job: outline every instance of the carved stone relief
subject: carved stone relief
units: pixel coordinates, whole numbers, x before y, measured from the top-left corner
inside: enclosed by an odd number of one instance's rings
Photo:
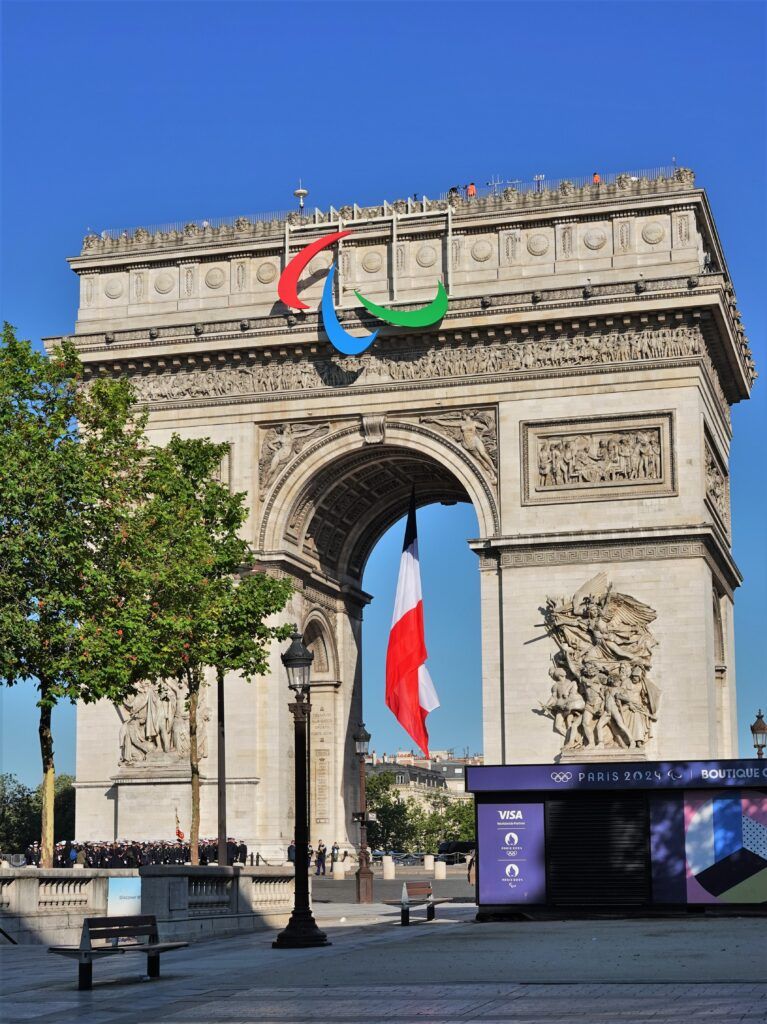
[[[259,455],[259,495],[262,501],[268,490],[286,466],[299,454],[309,441],[325,434],[330,430],[330,423],[288,423],[264,429]]]
[[[365,386],[512,372],[541,371],[694,356],[702,356],[711,372],[712,383],[716,380],[698,327],[679,326],[648,329],[556,335],[535,340],[490,342],[471,346],[463,344],[437,349],[423,346],[391,351],[385,355],[372,351],[359,356],[256,361],[132,377],[131,381],[141,402],[158,402],[344,387],[355,385]],[[718,393],[722,404],[726,405],[719,386]]]
[[[137,685],[135,694],[128,698],[119,710],[122,721],[120,733],[120,764],[125,765],[163,766],[189,759],[189,728],[188,691],[184,685],[175,680],[166,680],[161,683],[144,681]],[[203,682],[199,695],[197,715],[198,751],[200,759],[208,756],[207,727],[210,716],[206,696],[207,687]]]
[[[562,755],[576,757],[586,751],[600,751],[607,757],[631,751],[635,756],[642,757],[657,720],[661,691],[650,679],[653,649],[657,643],[649,627],[657,616],[655,610],[633,597],[616,592],[604,572],[585,583],[572,597],[548,597],[541,610],[547,635],[557,647],[549,673],[552,682],[550,696],[537,713],[552,718],[554,731],[562,737]]]
[[[673,442],[673,418],[671,412],[627,417],[521,423],[524,504],[534,504],[644,496],[669,496],[675,493]]]
[[[419,421],[423,424],[430,425],[459,445],[472,456],[490,478],[493,484],[497,483],[498,461],[496,416],[493,410],[468,409],[421,416]]]
[[[730,515],[730,498],[729,477],[707,436],[704,443],[705,451],[706,499],[729,536],[731,526]]]

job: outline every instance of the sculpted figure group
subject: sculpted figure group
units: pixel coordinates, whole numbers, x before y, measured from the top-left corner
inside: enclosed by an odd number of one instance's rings
[[[586,583],[572,598],[548,598],[542,611],[547,634],[559,648],[549,672],[552,682],[550,698],[541,705],[542,712],[552,719],[554,731],[562,735],[562,752],[602,748],[606,750],[642,750],[652,736],[660,699],[660,690],[649,678],[653,648],[656,643],[649,628],[656,615],[653,609],[632,597],[614,592],[603,572]]]
[[[358,356],[258,362],[134,377],[132,381],[140,401],[149,402],[307,390],[321,388],[406,382],[432,378],[466,376],[576,366],[629,362],[704,354],[706,348],[698,331],[684,326],[629,332],[613,332],[593,335],[579,334],[546,340],[496,342],[480,345],[398,350],[385,355],[381,349]]]
[[[538,488],[586,485],[624,480],[658,480],[662,477],[660,429],[654,428],[642,431],[625,430],[607,433],[567,435],[541,438],[538,443]]]
[[[144,681],[139,683],[134,694],[126,700],[122,707],[123,723],[120,732],[120,763],[128,765],[147,762],[170,761],[187,757],[189,753],[189,714],[186,689],[176,680],[166,680],[161,683]],[[207,734],[206,725],[210,717],[204,697],[206,687],[201,687],[197,721],[198,733],[198,753],[201,758],[207,756]]]

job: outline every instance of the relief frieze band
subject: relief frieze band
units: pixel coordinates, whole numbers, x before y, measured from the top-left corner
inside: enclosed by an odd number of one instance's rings
[[[246,362],[130,376],[140,402],[151,403],[297,392],[356,386],[407,384],[435,379],[585,368],[693,357],[708,358],[702,333],[697,324],[668,327],[548,336],[534,340],[494,341],[471,345],[462,342],[437,348],[424,345],[409,348],[371,351],[360,356],[270,360],[262,358]]]
[[[676,494],[673,415],[669,412],[629,416],[532,422],[520,424],[522,457],[522,498],[525,505],[602,500],[635,497],[666,497]]]

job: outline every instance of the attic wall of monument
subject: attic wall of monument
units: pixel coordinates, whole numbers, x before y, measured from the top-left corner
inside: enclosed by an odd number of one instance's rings
[[[452,298],[484,292],[490,294],[535,282],[537,286],[569,286],[582,284],[588,275],[617,281],[634,279],[638,272],[657,276],[672,272],[681,276],[701,273],[705,266],[705,244],[697,218],[695,198],[679,197],[634,209],[553,214],[469,223],[452,220],[448,227],[447,215],[405,219],[396,228],[387,220],[362,225],[344,224],[354,233],[343,241],[338,250],[338,302],[356,306],[356,288],[377,300],[420,301],[433,295],[435,277],[449,282]],[[114,327],[135,325],[151,318],[172,322],[203,309],[213,317],[239,314],[268,315],[274,311],[277,279],[284,263],[285,232],[254,246],[252,238],[230,253],[205,244],[205,231],[196,236],[197,245],[182,252],[148,250],[125,259],[103,256],[95,265],[76,260],[81,279],[78,321],[85,329],[102,322]],[[302,286],[302,297],[312,305],[318,304],[331,254],[319,253],[309,264]],[[310,235],[291,238],[294,247],[301,245]],[[98,252],[98,241],[87,252]]]

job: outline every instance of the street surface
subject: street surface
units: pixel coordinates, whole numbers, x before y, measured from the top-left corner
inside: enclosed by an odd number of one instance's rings
[[[317,902],[314,911],[334,944],[328,948],[304,951],[273,951],[270,932],[209,942],[163,957],[160,981],[141,982],[144,957],[125,955],[95,964],[93,992],[76,991],[76,964],[32,946],[0,947],[1,1024],[218,1024],[416,1024],[469,1024],[479,1022],[494,1024],[729,1024],[767,1021],[767,929],[763,918],[706,918],[476,923],[472,904],[454,904],[439,906],[435,923],[399,928],[397,908]]]

